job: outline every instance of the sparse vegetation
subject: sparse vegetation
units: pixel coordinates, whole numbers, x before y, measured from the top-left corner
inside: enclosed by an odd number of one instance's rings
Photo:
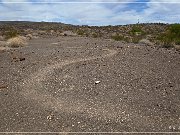
[[[136,26],[133,26],[130,32],[131,35],[139,35],[144,34],[144,32],[140,27],[135,25]]]
[[[137,37],[133,37],[132,40],[132,42],[136,44],[139,43],[139,42],[142,38],[138,36]]]
[[[83,35],[86,33],[84,31],[79,29],[77,32],[77,34],[82,36]]]
[[[118,35],[111,36],[111,38],[117,41],[124,41],[129,43],[130,41],[131,43],[131,38],[130,37],[117,34]]]
[[[180,45],[180,24],[173,24],[171,25],[170,25],[168,29],[162,34],[159,34],[158,38],[157,36],[157,40],[159,40],[162,46],[162,47],[167,48],[171,48],[175,46],[176,45]]]
[[[30,34],[27,34],[26,36],[29,40],[33,38],[34,37]]]
[[[132,38],[131,42],[135,43],[139,43],[139,41],[143,39],[144,37],[145,39],[146,34],[145,33],[139,25],[135,25],[130,29],[132,30],[128,33],[130,34]]]
[[[0,25],[1,33],[0,31],[0,36],[2,36],[7,40],[16,37],[20,35],[26,35],[27,38],[30,39],[33,37],[40,37],[55,36],[62,35],[63,30],[64,31],[72,31],[74,32],[73,36],[76,35],[97,38],[101,37],[107,39],[111,38],[118,41],[124,41],[134,43],[139,43],[142,39],[146,39],[150,41],[152,44],[156,45],[160,45],[167,48],[173,47],[177,48],[180,44],[180,24],[176,24],[168,25],[170,24],[153,23],[141,24],[129,25],[107,26],[86,26],[88,25],[81,26],[77,26],[66,24],[60,23],[56,23],[38,22],[40,23],[32,22],[18,22],[20,23],[12,22],[4,22]],[[64,34],[64,36],[70,36],[72,35],[67,34]],[[30,35],[28,34],[32,34],[32,36]]]
[[[98,36],[98,34],[94,33],[92,35],[93,38],[97,38]]]
[[[18,47],[22,47],[26,45],[27,45],[26,38],[24,37],[19,36],[17,37],[12,38],[7,41],[8,46],[16,48]]]
[[[180,24],[174,24],[170,26],[169,30],[168,39],[169,37],[172,41],[173,42],[177,45],[180,45]]]
[[[7,27],[4,29],[6,29],[3,34],[6,40],[7,39],[13,38],[18,36],[19,34],[18,30],[13,27]]]
[[[113,39],[117,41],[121,41],[125,39],[124,38],[122,35],[117,34],[117,35],[112,36],[112,40]]]

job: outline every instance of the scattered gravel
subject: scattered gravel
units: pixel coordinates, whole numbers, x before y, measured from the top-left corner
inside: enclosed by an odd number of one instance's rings
[[[22,48],[10,49],[0,53],[0,100],[0,131],[5,132],[96,132],[169,132],[173,131],[180,132],[180,110],[179,106],[180,102],[180,53],[174,50],[168,50],[161,48],[157,48],[150,46],[144,46],[119,42],[108,40],[67,36],[63,37],[42,39],[34,39],[29,42],[28,46]]]

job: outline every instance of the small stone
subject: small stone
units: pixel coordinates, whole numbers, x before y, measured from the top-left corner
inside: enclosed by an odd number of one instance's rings
[[[26,59],[24,58],[19,58],[20,61],[24,61]]]
[[[0,89],[4,89],[9,87],[8,86],[7,84],[0,84]]]
[[[95,84],[99,84],[101,82],[99,81],[95,81]]]
[[[53,119],[53,115],[48,115],[47,118],[48,120],[52,120]]]

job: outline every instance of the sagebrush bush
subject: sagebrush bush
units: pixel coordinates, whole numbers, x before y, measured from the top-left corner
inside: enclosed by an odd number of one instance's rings
[[[32,34],[27,34],[26,36],[29,40],[33,38]]]
[[[140,35],[145,33],[144,32],[141,28],[142,27],[137,26],[133,26],[130,32],[131,35],[138,35],[136,34]]]
[[[175,45],[180,45],[180,24],[173,24],[171,25],[170,25],[168,29],[162,34],[160,34],[157,38],[157,40],[161,41],[162,46],[166,48],[170,48],[174,46]]]
[[[122,35],[117,35],[119,34],[112,36],[111,38],[117,41],[121,41],[125,39],[124,38]]]
[[[78,30],[77,33],[78,35],[82,35],[81,36],[85,34],[86,33],[82,30]]]
[[[6,39],[8,39],[13,38],[18,36],[19,34],[18,30],[14,29],[16,28],[11,27],[7,27],[5,30],[5,31],[3,35],[5,38]]]
[[[180,37],[180,24],[172,24],[169,29],[172,34],[174,34],[175,37]]]
[[[117,41],[121,41],[130,42],[131,38],[130,40],[130,37],[126,37],[122,35],[116,34],[118,35],[111,36],[111,38]]]
[[[176,45],[180,45],[180,24],[172,24],[169,29],[171,35],[171,39]]]
[[[11,47],[16,47],[14,48],[18,47],[22,47],[26,45],[27,45],[26,38],[24,37],[19,36],[17,37],[12,38],[7,41],[7,45]]]
[[[97,38],[98,36],[98,34],[94,33],[92,35],[93,38]]]

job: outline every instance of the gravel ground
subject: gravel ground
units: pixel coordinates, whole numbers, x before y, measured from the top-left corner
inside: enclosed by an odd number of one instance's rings
[[[30,40],[28,47],[7,50],[0,53],[0,131],[3,132],[180,132],[180,53],[174,50],[168,50],[161,48],[156,48],[149,46],[130,44],[108,40],[77,37],[57,37],[59,38],[36,39]]]

